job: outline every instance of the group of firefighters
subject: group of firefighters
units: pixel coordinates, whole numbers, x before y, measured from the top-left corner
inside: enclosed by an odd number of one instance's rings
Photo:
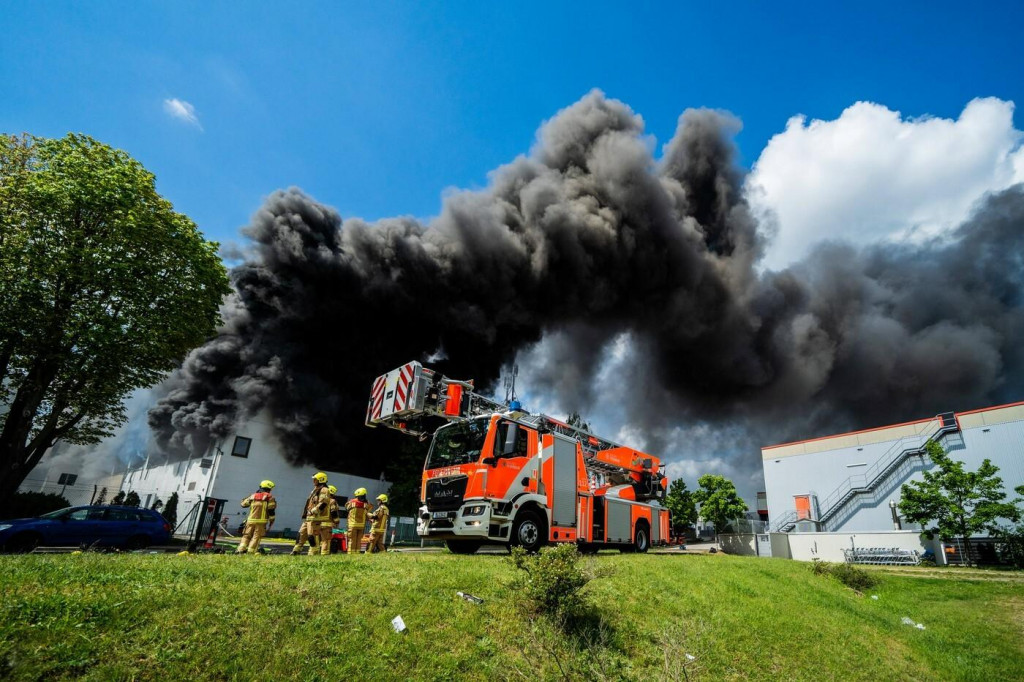
[[[370,537],[367,552],[386,552],[385,539],[390,517],[387,494],[378,495],[376,507],[367,500],[367,490],[361,487],[354,491],[353,497],[342,507],[336,498],[337,488],[333,485],[328,485],[327,473],[319,472],[312,476],[313,488],[304,506],[303,518],[298,537],[290,554],[299,555],[309,539],[312,543],[307,554],[312,555],[329,555],[333,530],[340,524],[343,508],[347,513],[347,554],[359,554],[367,519],[371,521]],[[271,491],[275,484],[269,480],[263,480],[257,491],[240,502],[241,506],[249,510],[241,542],[235,553],[258,553],[260,543],[275,520],[277,503]]]

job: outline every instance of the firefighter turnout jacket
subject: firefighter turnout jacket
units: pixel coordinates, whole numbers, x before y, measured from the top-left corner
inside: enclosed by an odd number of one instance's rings
[[[259,491],[247,497],[241,501],[241,507],[250,509],[247,521],[248,524],[272,524],[275,518],[277,502],[271,493],[263,491]]]
[[[336,499],[332,495],[330,502],[329,510],[330,516],[330,520],[332,527],[336,527],[339,525],[341,517],[340,511],[340,507]]]
[[[361,530],[365,528],[367,513],[373,510],[373,504],[357,499],[351,499],[346,503],[345,508],[348,513],[347,521],[348,529],[357,528]]]
[[[318,523],[331,521],[330,509],[331,497],[330,493],[326,485],[319,485],[313,489],[306,503],[305,520]]]
[[[387,504],[381,503],[377,510],[370,514],[371,522],[371,534],[385,534],[388,528],[390,513]]]

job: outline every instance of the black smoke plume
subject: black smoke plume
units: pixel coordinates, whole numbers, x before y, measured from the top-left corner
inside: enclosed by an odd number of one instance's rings
[[[167,450],[202,451],[212,438],[228,435],[240,417],[268,414],[288,458],[376,476],[395,443],[362,424],[372,378],[410,359],[442,354],[445,360],[430,363],[451,376],[473,377],[486,386],[521,352],[545,345],[544,371],[532,371],[533,390],[546,391],[567,411],[585,410],[596,400],[594,379],[610,347],[626,336],[631,340],[621,377],[619,404],[654,452],[670,443],[665,433],[682,423],[701,423],[759,444],[980,405],[1016,395],[1021,379],[1023,189],[1018,186],[988,199],[948,243],[857,250],[841,244],[824,244],[807,261],[782,272],[757,272],[763,239],[746,203],[731,138],[739,123],[728,115],[708,110],[688,110],[660,159],[655,159],[641,119],[622,103],[593,92],[542,126],[533,152],[495,171],[488,189],[449,196],[439,217],[425,225],[407,217],[369,223],[347,219],[294,188],[272,194],[244,232],[252,244],[232,276],[236,292],[224,306],[225,324],[219,337],[193,352],[163,388],[165,396],[150,414],[150,424]],[[698,452],[664,452],[669,458]]]

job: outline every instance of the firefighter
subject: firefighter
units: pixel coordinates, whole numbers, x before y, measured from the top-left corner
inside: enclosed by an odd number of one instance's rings
[[[373,505],[366,500],[367,490],[361,487],[354,491],[354,498],[346,503],[345,508],[348,512],[347,523],[347,541],[348,545],[347,552],[351,554],[358,554],[365,529],[365,524],[368,512],[373,511]]]
[[[314,487],[308,498],[304,509],[305,519],[295,546],[292,551],[293,556],[299,554],[308,536],[316,539],[320,545],[319,553],[316,546],[309,548],[308,555],[329,554],[330,530],[330,494],[327,484],[327,475],[323,472],[318,472],[312,476]],[[328,538],[324,541],[324,531]]]
[[[336,496],[337,492],[337,488],[333,485],[329,485],[328,488],[331,496],[330,505],[331,534],[328,538],[329,543],[333,541],[333,530],[339,527],[341,518],[340,507]]]
[[[236,554],[243,554],[247,551],[252,554],[258,553],[260,542],[272,525],[275,519],[277,503],[270,491],[274,488],[274,483],[269,480],[263,480],[258,490],[253,494],[241,501],[241,507],[250,509],[245,525],[241,542],[236,551]]]
[[[376,498],[379,503],[377,509],[370,514],[371,522],[371,537],[368,546],[368,551],[372,553],[382,552],[386,551],[385,543],[385,539],[388,527],[390,515],[388,504],[388,496],[382,493]]]

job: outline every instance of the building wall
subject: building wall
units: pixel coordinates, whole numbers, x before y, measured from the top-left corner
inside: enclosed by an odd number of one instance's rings
[[[761,449],[772,526],[794,507],[793,496],[814,493],[820,506],[830,494],[850,477],[862,473],[889,451],[919,445],[923,440],[922,433],[936,425],[936,420],[930,419],[889,427]],[[987,457],[999,468],[1006,492],[1011,498],[1015,495],[1013,488],[1024,483],[1024,403],[956,414],[961,431],[946,437],[943,443],[953,458],[964,462],[969,469],[976,470]],[[932,466],[930,462],[913,456],[871,493],[857,495],[830,524],[829,530],[849,532],[881,531],[893,528],[889,500],[899,503],[901,485],[912,480],[921,480],[923,472]]]
[[[122,488],[138,492],[144,504],[158,496],[165,502],[173,492],[179,493],[178,520],[182,521],[197,502],[208,496],[227,500],[223,514],[228,520],[227,527],[233,534],[246,517],[247,511],[240,507],[240,501],[256,490],[263,479],[275,482],[274,495],[278,502],[277,517],[274,530],[298,530],[304,504],[312,488],[311,476],[319,470],[309,465],[293,466],[280,454],[269,425],[261,421],[253,420],[240,426],[236,434],[253,439],[247,457],[238,457],[231,454],[235,439],[234,435],[210,450],[206,457],[149,465],[127,473]],[[330,483],[338,487],[338,495],[350,496],[357,487],[366,487],[371,500],[381,493],[386,493],[390,486],[388,481],[326,471]],[[183,525],[181,532],[188,530]]]
[[[783,558],[805,561],[818,560],[832,562],[845,562],[844,549],[858,548],[865,549],[879,547],[915,550],[922,554],[927,550],[935,551],[934,543],[922,539],[918,531],[883,531],[866,533],[771,533],[772,558]],[[756,556],[755,536],[751,534],[720,535],[722,550],[729,554],[745,556]]]

